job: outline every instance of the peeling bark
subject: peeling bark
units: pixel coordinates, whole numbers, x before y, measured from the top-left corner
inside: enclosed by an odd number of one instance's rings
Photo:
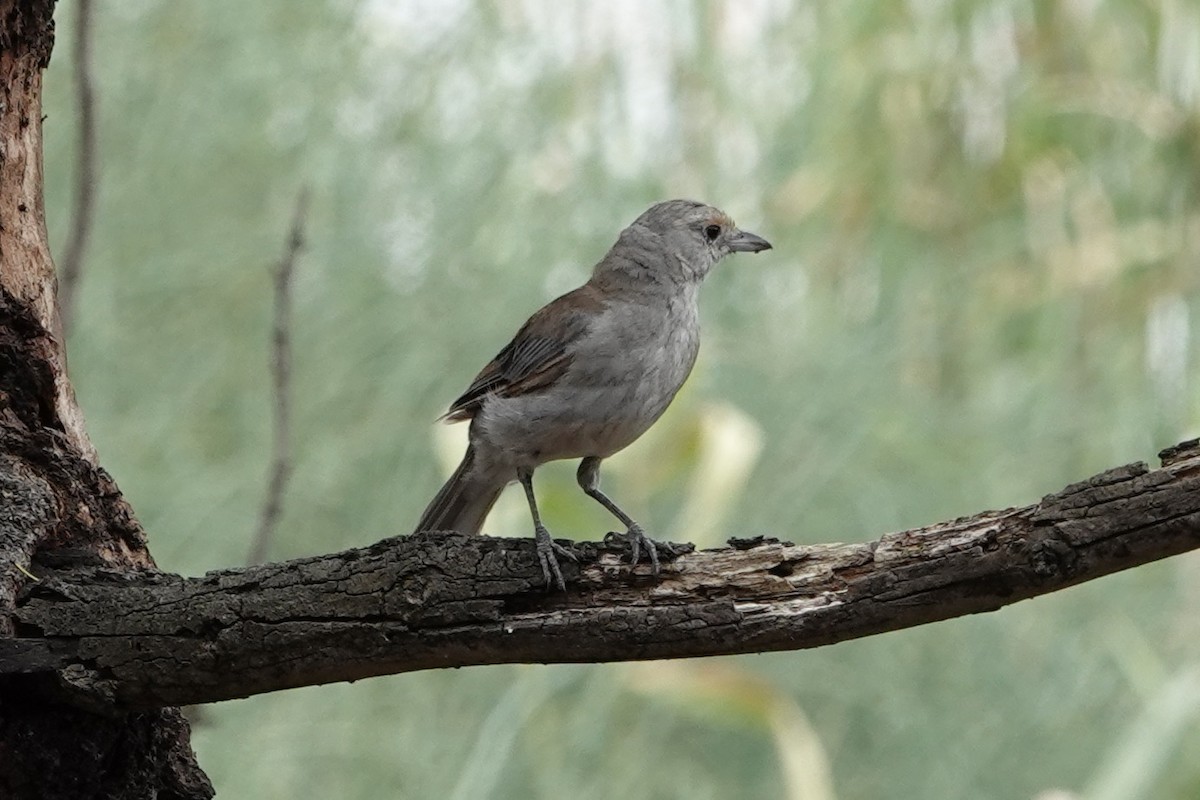
[[[1164,467],[1153,471],[1140,462],[1110,470],[1025,507],[983,513],[856,544],[795,545],[774,540],[735,540],[731,547],[698,552],[676,547],[658,580],[621,562],[620,544],[574,544],[581,563],[567,565],[568,593],[544,593],[532,542],[448,533],[419,534],[337,554],[248,568],[217,571],[200,578],[86,568],[48,576],[27,591],[16,612],[22,636],[0,651],[0,671],[44,676],[83,705],[137,709],[215,701],[293,687],[433,668],[517,662],[587,662],[666,658],[801,649],[993,609],[1200,546],[1200,447],[1191,441],[1163,453]]]

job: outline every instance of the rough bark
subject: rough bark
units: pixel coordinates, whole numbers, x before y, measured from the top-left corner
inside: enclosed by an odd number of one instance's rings
[[[99,468],[69,381],[43,208],[41,78],[54,42],[51,0],[0,0],[0,568],[0,637],[12,637],[14,599],[30,578],[33,561],[101,565],[112,570],[152,568],[142,529],[109,476]],[[188,725],[175,708],[136,713],[107,709],[103,716],[83,709],[25,677],[0,675],[0,798],[204,798],[213,794],[190,749]],[[0,638],[0,647],[12,647],[13,638]]]
[[[667,658],[807,648],[999,607],[1200,546],[1200,448],[1192,441],[1163,452],[1164,466],[1154,471],[1139,463],[1107,471],[1022,508],[987,512],[858,544],[795,545],[773,540],[748,540],[718,550],[673,552],[658,580],[621,562],[619,545],[575,544],[580,564],[570,565],[568,593],[544,593],[531,541],[436,533],[386,540],[371,547],[283,563],[214,572],[200,578],[88,568],[48,576],[26,593],[17,610],[21,636],[0,652],[0,671],[44,677],[82,704],[135,709],[214,701],[286,688],[432,668],[516,662],[586,662]]]

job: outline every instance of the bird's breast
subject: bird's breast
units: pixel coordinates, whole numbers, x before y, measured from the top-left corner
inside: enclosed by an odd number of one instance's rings
[[[630,413],[637,416],[648,414],[656,419],[688,377],[699,348],[699,325],[695,306],[684,297],[661,303],[632,303],[614,306],[600,318],[572,354],[571,376],[576,385],[600,389],[609,387],[633,404]]]

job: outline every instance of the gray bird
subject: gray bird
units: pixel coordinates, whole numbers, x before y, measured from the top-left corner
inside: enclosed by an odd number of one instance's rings
[[[717,262],[732,252],[758,252],[772,248],[764,238],[738,229],[728,215],[711,206],[688,200],[672,200],[653,205],[622,232],[584,285],[558,298],[536,312],[450,407],[443,420],[470,420],[469,444],[461,463],[425,510],[415,531],[452,530],[476,534],[505,486],[515,481],[522,483],[534,523],[537,552],[546,584],[566,589],[556,554],[574,559],[572,552],[555,543],[540,519],[532,483],[533,470],[548,461],[582,458],[576,477],[580,486],[626,526],[633,564],[645,549],[656,574],[659,566],[656,546],[639,525],[599,489],[599,463],[632,443],[660,417],[689,375],[699,348],[697,293],[704,278]]]

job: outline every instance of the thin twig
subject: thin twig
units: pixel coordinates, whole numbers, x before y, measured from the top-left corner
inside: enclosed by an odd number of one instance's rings
[[[91,72],[92,0],[76,0],[75,37],[73,43],[74,74],[78,115],[76,175],[76,184],[70,232],[62,263],[58,297],[63,330],[70,331],[85,251],[93,222],[96,182],[96,151],[95,94]]]
[[[272,363],[274,409],[273,452],[267,493],[263,504],[258,528],[247,559],[249,564],[261,563],[266,557],[282,507],[282,499],[292,468],[290,450],[291,287],[296,258],[304,243],[303,237],[308,205],[308,190],[306,186],[298,195],[288,240],[274,277],[274,309]]]

